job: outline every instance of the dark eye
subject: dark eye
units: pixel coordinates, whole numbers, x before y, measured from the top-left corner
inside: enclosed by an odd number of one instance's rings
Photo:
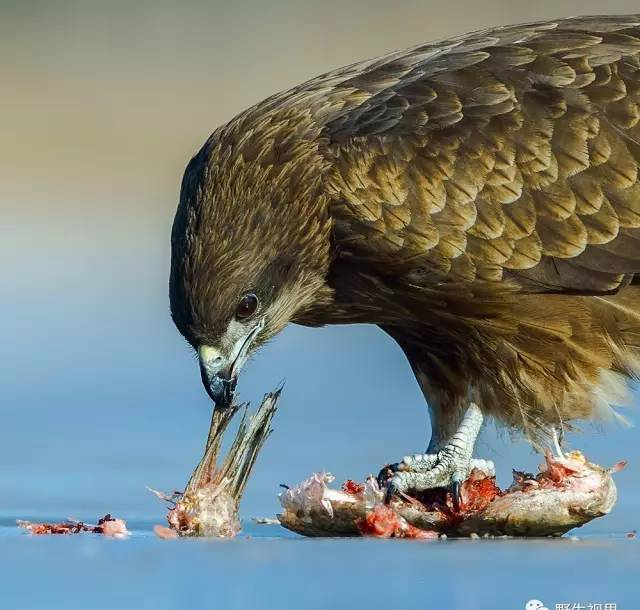
[[[238,305],[236,311],[236,318],[239,320],[244,320],[250,317],[257,311],[259,303],[258,299],[256,295],[252,293],[247,293],[249,294],[244,295]]]

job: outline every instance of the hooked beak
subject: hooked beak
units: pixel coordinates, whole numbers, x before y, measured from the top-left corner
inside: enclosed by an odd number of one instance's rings
[[[200,346],[198,351],[201,379],[207,393],[214,402],[217,408],[225,408],[231,405],[236,383],[236,379],[232,379],[231,366],[229,365],[225,366],[225,360],[217,349],[209,346]]]
[[[265,324],[262,319],[247,335],[240,337],[232,347],[228,354],[216,347],[207,345],[200,345],[198,350],[201,378],[206,391],[210,398],[214,401],[216,409],[224,409],[229,407],[232,403],[239,373],[248,357],[249,349],[255,337]]]

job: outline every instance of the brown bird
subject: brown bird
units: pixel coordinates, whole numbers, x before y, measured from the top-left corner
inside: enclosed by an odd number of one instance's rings
[[[640,373],[640,14],[576,18],[491,29],[394,53],[333,71],[258,103],[215,131],[187,166],[173,229],[170,292],[172,316],[179,330],[198,353],[204,387],[219,408],[230,402],[238,374],[250,353],[290,322],[309,325],[373,323],[393,337],[405,352],[430,408],[433,435],[426,454],[408,457],[387,471],[389,492],[460,484],[475,464],[489,471],[493,464],[472,459],[473,445],[484,416],[493,416],[511,429],[523,431],[536,447],[558,444],[559,434],[575,420],[603,417],[625,400],[627,383]]]

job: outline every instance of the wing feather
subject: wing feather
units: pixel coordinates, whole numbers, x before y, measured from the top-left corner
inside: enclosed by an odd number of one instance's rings
[[[530,291],[609,292],[628,281],[628,275],[640,272],[640,15],[617,17],[581,18],[495,29],[411,49],[333,72],[307,84],[309,109],[322,122],[323,152],[332,162],[333,171],[327,183],[332,196],[338,247],[353,261],[381,263],[417,282],[514,280]]]

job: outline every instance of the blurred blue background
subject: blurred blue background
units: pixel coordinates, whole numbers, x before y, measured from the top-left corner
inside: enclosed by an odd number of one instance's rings
[[[568,0],[530,3],[490,0],[484,2],[370,1],[176,2],[0,1],[0,152],[1,260],[0,339],[0,516],[96,517],[108,511],[127,519],[164,520],[165,508],[144,486],[168,490],[181,487],[201,454],[211,409],[200,383],[195,359],[170,322],[167,292],[170,229],[183,168],[212,130],[250,104],[332,68],[397,48],[489,26],[577,14],[624,13],[639,9],[633,0],[607,2]],[[286,385],[272,435],[260,457],[242,506],[243,517],[276,513],[278,484],[296,483],[318,468],[333,472],[339,479],[360,478],[407,453],[423,450],[430,434],[424,401],[400,350],[378,329],[365,327],[310,329],[291,327],[260,353],[240,379],[239,393],[254,404],[284,378]],[[584,532],[625,532],[638,526],[638,431],[615,424],[569,440],[595,461],[605,465],[628,458],[629,468],[617,476],[621,498],[613,514],[586,527]],[[514,443],[489,425],[478,444],[478,455],[496,460],[501,484],[509,481],[511,467],[534,469],[540,459],[522,441]]]

